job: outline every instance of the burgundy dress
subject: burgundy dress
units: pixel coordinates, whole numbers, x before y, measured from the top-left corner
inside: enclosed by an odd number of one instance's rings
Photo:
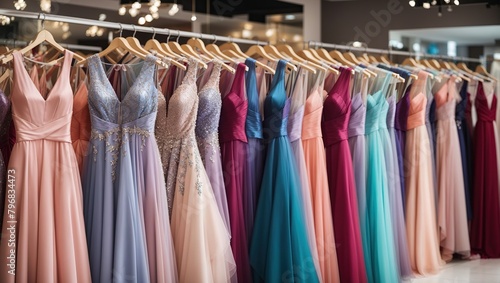
[[[348,127],[351,108],[350,83],[351,69],[342,69],[340,76],[328,95],[324,103],[322,130],[324,142],[326,149],[326,157],[328,180],[333,218],[340,278],[341,282],[367,282],[366,272],[360,230],[356,189],[351,156],[348,140]]]
[[[222,100],[222,107],[219,128],[220,143],[221,149],[224,180],[228,201],[228,206],[230,218],[231,234],[231,245],[237,268],[238,282],[251,282],[251,276],[248,251],[248,244],[243,207],[244,201],[243,197],[244,179],[246,167],[246,163],[245,156],[247,156],[248,144],[245,127],[248,106],[248,102],[245,96],[245,82],[244,78],[246,65],[242,64],[238,64],[234,80],[230,91]]]
[[[500,258],[500,211],[498,185],[498,176],[496,155],[495,132],[494,133],[497,102],[497,97],[493,94],[490,108],[484,89],[483,85],[480,81],[478,88],[475,103],[478,119],[474,131],[474,180],[473,203],[473,215],[471,227],[471,247],[474,252],[480,254],[482,258]]]

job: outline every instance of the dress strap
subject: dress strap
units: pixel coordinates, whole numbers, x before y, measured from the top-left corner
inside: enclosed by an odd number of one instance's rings
[[[235,75],[231,89],[232,94],[233,93],[237,93],[237,95],[243,98],[245,98],[245,86],[244,81],[246,69],[246,65],[240,62],[237,66]]]
[[[284,78],[283,78],[285,73],[286,61],[280,59],[278,62],[275,74],[272,81],[271,85],[271,89],[275,89],[275,86],[276,88],[278,84],[284,84]]]

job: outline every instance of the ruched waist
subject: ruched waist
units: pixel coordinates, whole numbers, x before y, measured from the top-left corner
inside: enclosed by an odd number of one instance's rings
[[[346,119],[332,119],[334,120],[324,121],[322,125],[323,138],[325,146],[328,146],[339,142],[343,140],[347,140],[349,136],[349,132],[347,128],[348,120]]]
[[[289,116],[288,127],[288,132],[291,143],[292,142],[300,139],[302,135],[302,128],[304,112],[304,107],[300,107],[294,115]]]
[[[71,125],[72,113],[69,114],[57,119],[42,125],[36,125],[17,116],[12,113],[14,121],[16,130],[16,142],[30,141],[41,140],[47,140],[59,142],[64,142],[71,143]]]
[[[425,120],[425,112],[423,111],[420,112],[408,115],[407,126],[407,130],[410,130],[416,128],[420,126],[425,125],[426,121]]]

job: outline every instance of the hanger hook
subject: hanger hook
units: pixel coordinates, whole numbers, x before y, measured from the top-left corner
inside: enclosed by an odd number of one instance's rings
[[[166,29],[167,31],[167,42],[169,42],[171,35],[171,30],[170,29]]]
[[[257,40],[257,45],[260,46],[260,42],[261,41]]]
[[[233,37],[229,36],[228,35],[229,43],[232,43],[232,38]]]
[[[122,36],[123,27],[121,23],[119,23],[120,28],[119,33],[119,37],[123,37]]]
[[[46,16],[45,13],[39,13],[39,15],[38,19],[41,20],[41,26],[42,30],[45,29],[44,23],[45,23]]]
[[[180,30],[177,30],[178,34],[177,35],[176,42],[178,43],[179,42],[180,34]]]
[[[132,36],[133,37],[135,38],[136,33],[136,29],[135,25],[132,24],[132,25],[134,32]]]
[[[214,33],[213,36],[213,43],[211,44],[215,44],[217,41],[217,37]]]
[[[204,41],[203,40],[203,33],[200,32],[199,35],[200,40]]]
[[[152,28],[151,26],[153,33],[152,39],[155,39],[156,34],[156,30],[153,26]]]

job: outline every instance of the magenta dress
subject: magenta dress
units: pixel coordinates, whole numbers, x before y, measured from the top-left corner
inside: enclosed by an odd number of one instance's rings
[[[243,206],[244,202],[243,192],[246,163],[245,156],[247,156],[248,146],[245,125],[247,114],[248,102],[245,96],[245,82],[244,78],[246,65],[242,64],[238,64],[234,80],[230,91],[222,100],[222,108],[219,129],[220,142],[222,157],[222,166],[224,174],[224,181],[227,194],[230,219],[231,233],[231,246],[237,267],[238,282],[251,282],[251,276],[248,252],[248,244]]]
[[[351,69],[342,69],[340,76],[330,92],[324,103],[322,126],[323,139],[326,149],[326,160],[333,218],[340,278],[341,282],[367,282],[366,272],[360,230],[356,189],[351,156],[348,140],[348,127],[351,108],[350,83]]]

